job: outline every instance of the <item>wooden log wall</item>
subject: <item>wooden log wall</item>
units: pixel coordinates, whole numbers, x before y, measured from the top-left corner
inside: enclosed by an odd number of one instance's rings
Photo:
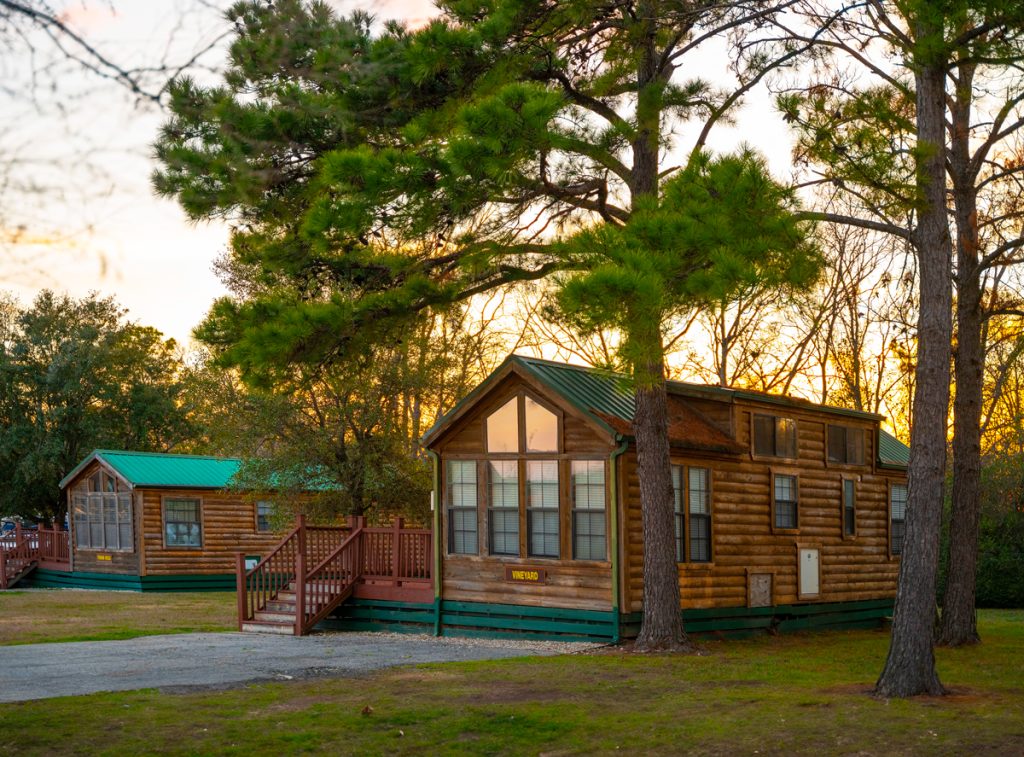
[[[235,569],[235,553],[241,551],[248,555],[264,555],[280,541],[281,535],[273,532],[256,532],[256,503],[243,494],[231,492],[189,489],[138,489],[137,493],[141,502],[142,515],[141,522],[143,575],[196,574],[217,574],[232,573]],[[163,499],[199,499],[202,525],[202,546],[198,548],[169,547],[164,544]]]
[[[77,542],[73,500],[75,494],[87,494],[89,490],[88,479],[98,471],[102,471],[116,479],[118,492],[130,490],[130,485],[117,475],[113,470],[95,461],[88,466],[67,486],[65,491],[68,516],[71,557],[71,569],[76,572],[135,575],[139,575],[140,567],[140,556],[139,552],[140,538],[138,525],[140,514],[140,499],[133,494],[132,512],[133,524],[133,550],[108,550],[92,548],[78,547]]]
[[[503,459],[555,459],[560,461],[560,519],[562,555],[571,555],[571,499],[568,476],[568,459],[607,459],[613,448],[610,438],[568,408],[560,407],[544,388],[513,374],[503,381],[469,414],[455,423],[436,445],[442,460],[441,512],[442,542],[442,596],[444,600],[603,610],[611,608],[611,570],[609,561],[596,562],[526,557],[492,556],[486,554],[488,529],[485,493],[487,484],[483,466],[478,464],[478,535],[479,555],[447,555],[448,515],[444,500],[444,461],[454,459],[470,460]],[[557,410],[561,426],[561,452],[524,455],[486,455],[485,418],[522,390]],[[522,583],[506,580],[506,567],[543,569],[546,574],[544,583]],[[520,505],[520,540],[525,544],[526,524],[525,509]],[[525,483],[520,477],[521,503]],[[611,533],[606,519],[606,533]]]
[[[889,556],[889,482],[905,482],[905,474],[876,469],[875,426],[872,421],[786,407],[737,403],[734,407],[735,439],[751,450],[751,417],[754,412],[793,418],[797,421],[798,460],[756,458],[749,452],[736,456],[704,456],[673,454],[673,463],[711,469],[712,533],[712,563],[680,563],[679,572],[682,608],[741,607],[748,603],[748,574],[772,574],[772,603],[779,605],[808,601],[835,602],[894,597],[899,559]],[[623,610],[629,612],[642,610],[643,576],[643,542],[635,451],[621,458],[624,537]],[[799,476],[799,531],[773,533],[771,471]],[[828,423],[866,429],[865,465],[840,465],[826,461],[826,436]],[[817,597],[802,600],[798,591],[798,547],[819,549],[820,585]],[[856,480],[856,536],[844,538],[842,516],[842,477]]]

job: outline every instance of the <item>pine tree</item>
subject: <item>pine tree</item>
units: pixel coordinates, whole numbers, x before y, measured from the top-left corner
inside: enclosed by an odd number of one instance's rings
[[[758,29],[786,2],[544,2],[455,0],[438,4],[442,15],[416,32],[391,23],[377,34],[368,16],[336,17],[324,3],[283,0],[274,4],[240,3],[229,12],[238,30],[223,86],[205,89],[185,80],[172,90],[171,118],[156,148],[162,167],[154,179],[158,191],[177,197],[193,217],[227,216],[235,222],[232,253],[264,270],[269,281],[289,282],[258,297],[219,300],[197,334],[252,380],[271,384],[297,362],[320,363],[363,352],[411,316],[497,288],[589,266],[586,256],[568,254],[566,241],[580,229],[627,227],[662,200],[661,182],[674,171],[662,165],[677,127],[687,122],[699,128],[688,154],[699,155],[713,126],[727,116],[767,72],[794,59],[807,45],[774,50],[758,43]],[[635,427],[645,484],[642,498],[645,517],[671,512],[662,357],[655,352],[640,366]],[[722,89],[687,71],[686,65],[703,42],[731,38],[733,86]],[[627,341],[656,345],[659,325],[638,311]],[[650,647],[683,643],[681,620],[642,636]],[[661,618],[678,613],[678,586],[661,593]],[[656,608],[646,604],[645,624]]]

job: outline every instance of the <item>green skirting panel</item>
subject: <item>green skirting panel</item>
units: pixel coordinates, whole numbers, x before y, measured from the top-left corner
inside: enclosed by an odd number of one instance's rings
[[[441,605],[443,635],[496,638],[531,638],[540,640],[595,641],[608,642],[614,638],[616,617],[611,611],[600,611],[483,603],[443,601]]]
[[[892,614],[893,604],[892,598],[849,602],[791,605],[756,608],[743,607],[684,610],[682,614],[687,633],[699,636],[711,635],[732,637],[745,636],[757,633],[828,629],[877,628]],[[622,617],[622,632],[624,637],[634,637],[638,634],[642,617],[640,613],[633,613]]]
[[[36,588],[78,588],[82,589],[167,592],[230,591],[235,589],[235,576],[231,574],[143,576],[86,572],[71,572],[37,569],[19,583],[19,587]]]
[[[441,605],[441,633],[445,636],[492,638],[524,638],[547,640],[610,642],[614,637],[614,614],[609,611],[594,611],[501,604],[443,601]],[[806,630],[878,627],[892,612],[893,600],[884,599],[857,602],[777,606],[764,608],[730,608],[686,610],[683,615],[687,631],[696,636],[742,637],[757,634]],[[434,633],[435,605],[356,599],[345,603],[317,628],[323,630],[352,631],[385,631],[415,633]],[[639,632],[641,617],[639,613],[621,616],[621,632],[624,637],[634,636]]]
[[[317,630],[346,631],[385,631],[403,633],[433,634],[435,611],[433,603],[412,603],[393,601],[362,599],[349,599],[317,626]]]

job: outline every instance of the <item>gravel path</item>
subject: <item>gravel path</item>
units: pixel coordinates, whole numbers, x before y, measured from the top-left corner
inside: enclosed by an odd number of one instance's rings
[[[597,645],[575,643],[453,639],[381,633],[340,633],[298,637],[234,633],[200,633],[142,637],[128,640],[40,644],[0,647],[0,702],[8,702],[144,688],[221,687],[262,680],[285,680],[322,675],[346,676],[398,665],[558,654],[588,649]]]

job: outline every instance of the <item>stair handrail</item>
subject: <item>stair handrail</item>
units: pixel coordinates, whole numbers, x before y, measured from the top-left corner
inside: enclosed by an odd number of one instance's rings
[[[276,561],[279,567],[294,563],[293,559],[282,560],[277,558],[292,546],[297,539],[299,532],[305,528],[305,517],[300,515],[294,528],[286,534],[279,544],[264,557],[250,570],[245,569],[245,555],[241,552],[236,553],[236,589],[238,612],[238,626],[240,631],[245,621],[253,619],[256,612],[263,610],[294,578],[294,573],[289,573],[283,583],[268,577],[267,583],[260,586],[257,592],[250,591],[250,587],[255,581],[262,582],[258,577],[269,571]],[[263,593],[263,598],[257,595]]]
[[[306,574],[301,584],[297,584],[295,630],[297,636],[305,635],[331,612],[348,595],[361,576],[361,549],[365,518],[354,519],[351,532],[338,548]]]

